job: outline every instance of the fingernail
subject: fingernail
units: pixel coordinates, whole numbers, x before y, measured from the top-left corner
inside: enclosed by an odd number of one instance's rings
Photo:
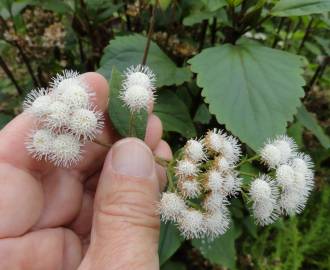
[[[122,140],[118,142],[112,147],[111,162],[112,169],[117,173],[123,175],[141,178],[148,178],[153,174],[154,170],[154,160],[153,155],[149,148],[141,141],[137,139],[132,138],[128,138]]]

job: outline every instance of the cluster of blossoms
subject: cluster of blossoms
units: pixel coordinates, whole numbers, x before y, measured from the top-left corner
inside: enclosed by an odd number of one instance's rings
[[[260,152],[261,160],[271,171],[270,173],[275,179],[265,175],[262,175],[251,183],[250,194],[253,204],[253,211],[258,223],[262,225],[271,224],[281,214],[293,215],[301,213],[305,206],[310,193],[313,188],[314,182],[313,164],[310,157],[306,154],[297,152],[297,147],[294,141],[290,138],[286,136],[279,136],[274,140],[270,141],[264,145]]]
[[[133,114],[143,109],[147,110],[148,106],[154,101],[154,96],[156,76],[147,66],[143,65],[138,65],[136,66],[131,66],[125,71],[124,78],[122,85],[122,89],[120,94],[120,98],[121,98],[125,106],[127,106],[131,112]]]
[[[237,195],[240,190],[241,185],[241,181],[235,168],[241,154],[240,146],[235,138],[219,130],[208,131],[204,139],[198,140],[189,140],[185,145],[182,159],[178,160],[175,169],[175,174],[177,178],[177,188],[176,192],[167,192],[163,194],[159,207],[162,220],[166,222],[168,221],[175,222],[185,238],[197,238],[205,236],[212,239],[225,233],[229,227],[230,221],[228,206],[229,204],[229,197]],[[191,207],[191,199],[201,203],[201,208]]]
[[[175,223],[186,239],[206,237],[212,239],[225,233],[230,225],[230,216],[228,208],[230,204],[230,197],[234,197],[241,193],[249,192],[247,202],[251,207],[257,224],[266,225],[275,221],[279,215],[300,213],[304,207],[313,185],[313,178],[312,163],[310,157],[302,153],[298,153],[294,141],[286,136],[280,136],[266,144],[260,151],[260,161],[272,170],[267,174],[261,174],[248,184],[242,184],[238,169],[244,160],[240,164],[241,149],[238,140],[220,130],[214,130],[208,132],[202,140],[189,140],[184,147],[180,159],[176,161],[175,173],[177,186],[163,193],[159,206],[162,221]],[[276,176],[275,180],[270,176]]]
[[[56,166],[65,167],[69,167],[78,163],[82,157],[82,147],[86,142],[91,141],[102,131],[104,124],[104,120],[102,112],[98,111],[96,106],[92,105],[93,91],[89,88],[88,84],[79,77],[79,73],[65,70],[62,74],[58,74],[53,79],[50,85],[49,89],[38,89],[34,90],[28,94],[24,102],[23,107],[25,111],[33,115],[36,119],[36,128],[28,137],[26,143],[26,148],[33,157],[39,160],[43,159],[53,162]]]

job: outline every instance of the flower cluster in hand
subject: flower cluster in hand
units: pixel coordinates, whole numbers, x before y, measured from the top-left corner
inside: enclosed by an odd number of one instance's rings
[[[182,159],[178,160],[175,169],[175,173],[177,180],[177,190],[163,193],[159,208],[162,220],[166,222],[168,221],[175,222],[185,238],[198,238],[206,236],[212,239],[225,233],[229,227],[230,221],[228,206],[229,206],[229,198],[238,194],[242,182],[235,168],[241,154],[241,149],[237,139],[219,130],[208,131],[204,139],[198,140],[189,140],[184,147]],[[192,205],[192,200],[200,202],[197,208]]]
[[[297,152],[297,147],[292,139],[286,136],[280,136],[269,142],[261,149],[259,160],[269,168],[268,174],[264,173],[257,176],[249,183],[243,183],[240,173],[245,174],[239,171],[241,164],[246,163],[248,159],[240,161],[241,149],[237,139],[220,130],[211,130],[200,140],[191,139],[187,142],[182,151],[173,172],[176,177],[176,185],[172,184],[162,196],[159,206],[162,221],[175,223],[184,237],[188,239],[205,237],[213,239],[225,233],[230,226],[230,213],[228,209],[230,205],[230,198],[242,194],[244,200],[251,209],[257,224],[264,225],[272,223],[282,214],[290,215],[302,212],[313,186],[313,178],[312,161],[308,155]]]
[[[103,114],[91,103],[94,95],[86,82],[81,78],[77,72],[65,70],[62,74],[58,74],[53,79],[48,89],[38,89],[34,90],[27,95],[23,105],[25,111],[33,115],[36,119],[36,129],[31,132],[26,141],[26,148],[33,157],[39,160],[44,159],[51,162],[60,167],[69,167],[78,163],[82,157],[82,147],[86,142],[94,140],[97,135],[102,131],[104,124],[104,119]]]

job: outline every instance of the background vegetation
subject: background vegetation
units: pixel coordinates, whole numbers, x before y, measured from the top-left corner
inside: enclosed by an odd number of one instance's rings
[[[304,213],[300,216],[282,219],[273,225],[264,228],[256,227],[240,199],[236,198],[231,209],[235,225],[225,235],[210,243],[203,240],[184,242],[174,227],[162,224],[159,250],[162,269],[311,269],[330,269],[330,187],[329,183],[330,145],[329,133],[330,129],[330,69],[326,67],[330,64],[330,0],[161,0],[157,1],[75,0],[1,0],[0,5],[0,122],[1,128],[21,111],[21,103],[26,93],[33,88],[45,86],[51,77],[64,68],[77,70],[81,72],[96,70],[110,80],[113,65],[121,71],[131,64],[141,63],[142,57],[157,75],[158,96],[155,112],[163,121],[166,139],[174,150],[182,146],[187,138],[201,135],[210,128],[217,127],[224,128],[240,138],[248,155],[258,148],[266,138],[286,132],[296,140],[302,149],[312,155],[316,164],[316,189]],[[145,54],[148,36],[151,40],[149,51]],[[252,165],[243,170],[254,170]]]

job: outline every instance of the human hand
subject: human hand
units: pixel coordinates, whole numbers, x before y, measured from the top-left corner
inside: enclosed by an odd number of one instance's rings
[[[76,167],[68,169],[55,168],[49,163],[35,160],[27,153],[24,143],[27,134],[33,126],[33,119],[29,114],[22,113],[9,123],[0,133],[0,269],[21,270],[51,270],[55,269],[68,270],[78,269],[82,270],[93,269],[159,269],[158,256],[159,219],[156,213],[156,204],[161,188],[165,186],[166,178],[165,170],[155,163],[153,155],[166,159],[171,159],[171,151],[167,143],[161,140],[162,132],[161,121],[150,111],[147,127],[145,143],[135,138],[127,138],[119,141],[108,119],[102,134],[97,139],[114,144],[110,151],[102,146],[92,143],[85,146],[84,158]],[[108,86],[106,80],[98,73],[87,73],[82,75],[96,93],[95,102],[99,109],[107,112]]]

